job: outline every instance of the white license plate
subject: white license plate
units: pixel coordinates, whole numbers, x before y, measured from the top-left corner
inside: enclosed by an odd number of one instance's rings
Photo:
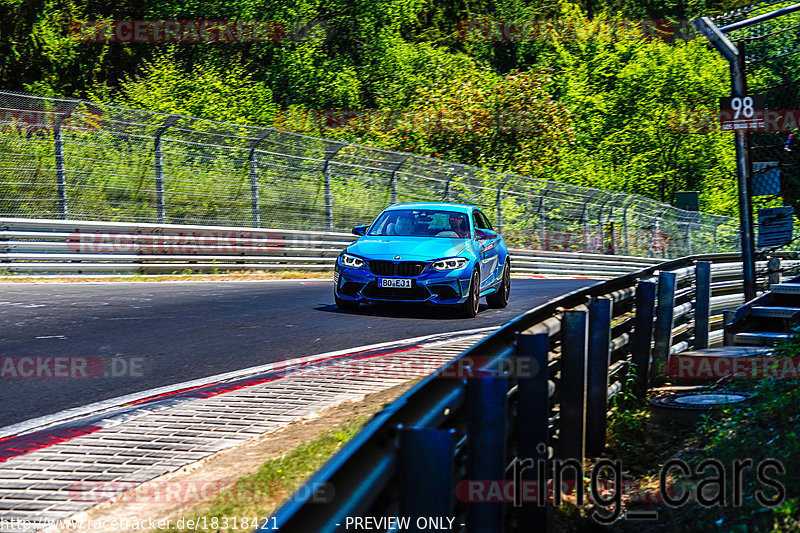
[[[384,288],[412,288],[412,279],[379,279],[379,287]]]

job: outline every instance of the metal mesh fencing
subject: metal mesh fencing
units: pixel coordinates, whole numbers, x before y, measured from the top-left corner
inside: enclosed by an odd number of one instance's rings
[[[495,221],[511,246],[535,249],[577,251],[659,257],[678,257],[696,253],[738,250],[738,222],[732,218],[682,210],[644,197],[490,171],[408,153],[394,152],[268,128],[250,127],[176,115],[167,115],[76,100],[56,99],[0,91],[0,216],[238,226],[314,230],[346,231],[356,224],[371,222],[382,209],[395,202],[446,201],[480,205]]]

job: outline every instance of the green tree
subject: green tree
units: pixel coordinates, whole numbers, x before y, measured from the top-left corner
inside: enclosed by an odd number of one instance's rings
[[[600,33],[589,39],[555,39],[554,44],[555,77],[558,86],[556,93],[573,115],[577,126],[575,157],[564,158],[560,171],[562,179],[581,184],[639,194],[670,203],[677,190],[702,190],[703,207],[716,212],[730,214],[735,202],[735,189],[733,185],[734,155],[731,134],[712,132],[689,133],[682,128],[680,118],[693,113],[710,114],[716,113],[718,98],[729,93],[727,64],[701,40],[668,42],[646,38],[637,32],[624,37]]]
[[[188,71],[181,68],[173,52],[167,52],[144,62],[141,72],[136,76],[128,76],[121,84],[119,102],[131,107],[143,108],[154,111],[201,117],[224,122],[232,122],[247,125],[264,125],[270,123],[276,110],[276,105],[272,99],[272,92],[265,82],[254,81],[242,64],[237,62],[222,70],[212,65],[197,65]]]

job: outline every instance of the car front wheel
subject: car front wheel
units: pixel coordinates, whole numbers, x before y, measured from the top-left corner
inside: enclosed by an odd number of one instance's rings
[[[503,269],[502,281],[496,292],[487,296],[486,299],[488,306],[492,308],[504,308],[508,305],[510,293],[510,264],[507,260]]]
[[[475,317],[478,313],[480,302],[480,276],[478,270],[474,270],[470,283],[469,291],[469,295],[466,301],[461,304],[461,312],[464,317],[469,318]]]

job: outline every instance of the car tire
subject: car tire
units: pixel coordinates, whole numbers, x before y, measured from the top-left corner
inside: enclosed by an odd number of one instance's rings
[[[503,268],[502,280],[500,285],[495,293],[486,296],[487,305],[491,308],[504,308],[508,305],[510,294],[510,262],[507,260]]]
[[[466,301],[461,304],[461,314],[466,318],[474,318],[478,313],[480,302],[480,275],[477,269],[473,271],[473,272],[470,282],[469,291],[469,295]]]
[[[343,311],[354,311],[359,310],[360,302],[356,301],[344,300],[338,297],[338,296],[335,292],[334,294],[336,306]]]

